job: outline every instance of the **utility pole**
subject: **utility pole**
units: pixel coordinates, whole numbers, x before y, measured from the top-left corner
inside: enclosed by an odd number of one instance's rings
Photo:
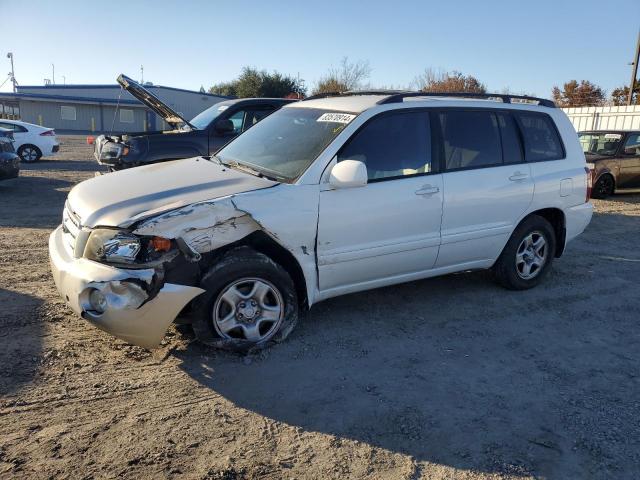
[[[638,64],[640,61],[640,31],[639,29],[637,43],[634,60],[632,64],[633,66],[632,70],[632,74],[628,97],[627,105],[632,105],[633,95],[637,76],[638,68]],[[637,94],[640,95],[640,92]]]
[[[142,64],[140,68],[141,74],[141,84],[144,85],[144,68]]]
[[[63,75],[62,78],[63,76],[63,84],[66,85],[66,76]]]
[[[56,85],[55,84],[55,67],[53,63],[51,63],[52,67],[52,84]]]
[[[13,92],[16,93],[17,91],[17,83],[15,79],[14,68],[13,58],[13,54],[14,53],[11,52],[7,53],[7,58],[9,58],[11,63],[11,79],[13,86]]]

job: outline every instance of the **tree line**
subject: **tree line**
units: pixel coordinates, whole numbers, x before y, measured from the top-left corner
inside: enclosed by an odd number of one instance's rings
[[[254,97],[305,98],[309,92],[304,80],[275,71],[270,72],[252,67],[244,67],[237,79],[213,85],[208,91],[213,94],[243,98]],[[560,87],[554,86],[551,93],[554,100],[559,107],[595,106],[608,104],[619,105],[626,105],[629,89],[628,85],[615,88],[608,97],[603,89],[588,80],[570,80]],[[363,89],[375,89],[367,81],[371,73],[371,68],[367,60],[351,61],[344,56],[337,67],[331,67],[310,91],[311,95]],[[487,93],[486,85],[471,75],[466,75],[458,71],[444,71],[428,69],[417,75],[411,84],[411,88],[419,91],[439,93],[453,92],[476,93]],[[632,103],[640,106],[640,81],[636,81],[633,91]],[[499,93],[511,93],[508,88]]]

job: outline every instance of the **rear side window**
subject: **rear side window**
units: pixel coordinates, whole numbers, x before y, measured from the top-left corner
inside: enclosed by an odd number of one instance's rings
[[[511,115],[499,113],[498,116],[502,141],[503,157],[504,164],[515,164],[524,162],[523,151],[518,130],[515,121]]]
[[[547,115],[521,112],[517,114],[523,135],[526,161],[531,162],[550,160],[556,160],[564,158],[564,153],[562,145],[556,129],[551,118]]]
[[[429,117],[428,112],[413,111],[381,115],[371,120],[359,131],[352,138],[338,155],[338,161],[349,159],[361,161],[366,165],[369,181],[376,181],[431,172],[431,149]]]
[[[468,169],[502,164],[502,157],[500,133],[497,117],[494,113],[487,111],[451,111],[442,111],[438,114],[441,131],[440,135],[443,144],[444,164],[447,170]]]

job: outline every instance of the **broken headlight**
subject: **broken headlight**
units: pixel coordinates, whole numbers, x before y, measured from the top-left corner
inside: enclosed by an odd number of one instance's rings
[[[117,264],[143,264],[158,261],[164,261],[168,259],[167,255],[174,255],[177,251],[172,240],[161,237],[141,237],[125,231],[106,229],[98,229],[91,232],[84,251],[85,258],[99,262]]]
[[[84,254],[85,258],[101,262],[116,263],[134,263],[141,249],[141,242],[140,238],[130,233],[116,230],[104,229],[99,229],[91,232],[85,248]]]
[[[106,142],[102,147],[99,154],[99,160],[110,160],[117,159],[124,155],[127,155],[130,149],[125,145],[118,143],[110,142]]]

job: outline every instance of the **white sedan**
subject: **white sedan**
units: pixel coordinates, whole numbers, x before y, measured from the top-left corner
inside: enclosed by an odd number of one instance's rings
[[[43,156],[50,156],[56,154],[59,150],[59,146],[54,129],[15,120],[10,120],[0,119],[0,128],[5,128],[13,131],[15,149],[22,161],[28,163],[37,161]]]

